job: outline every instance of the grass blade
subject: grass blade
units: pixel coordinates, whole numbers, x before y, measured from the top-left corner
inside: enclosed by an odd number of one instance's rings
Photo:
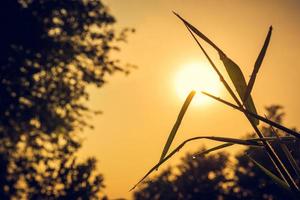
[[[277,184],[281,187],[286,190],[291,191],[291,189],[290,189],[289,185],[279,178],[274,174],[270,171],[264,167],[259,163],[249,156],[249,155],[245,155],[259,168],[268,176]]]
[[[244,98],[247,87],[246,81],[244,76],[240,68],[236,63],[226,56],[226,54],[214,43],[206,36],[195,27],[179,15],[177,13],[173,12],[188,28],[190,30],[200,37],[202,39],[208,43],[217,50],[229,76],[235,87],[242,101]],[[253,100],[251,96],[249,96],[249,98],[245,101],[244,106],[245,104],[246,109],[254,113],[257,113]],[[259,120],[255,119],[256,118],[251,118],[251,119],[257,127],[258,123],[259,125]]]
[[[192,138],[187,140],[186,140],[183,142],[170,153],[148,171],[130,190],[130,191],[134,190],[137,186],[138,185],[142,182],[154,171],[175,154],[186,144],[191,141],[199,139],[200,138]],[[223,145],[223,148],[234,145],[234,144]],[[209,149],[205,151],[207,153],[205,154],[212,152],[212,150],[210,151]],[[221,149],[221,147],[216,149],[217,150]],[[216,148],[215,146],[214,148]]]
[[[245,139],[247,140],[232,138],[223,137],[209,136],[200,136],[195,138],[200,139],[207,139],[220,142],[232,143],[235,144],[251,146],[263,146],[260,142],[259,144],[257,139],[256,141],[254,140],[249,140]]]
[[[220,80],[223,84],[224,86],[235,101],[242,107],[242,105],[233,91],[227,82],[224,78],[220,71],[218,69],[215,64],[209,56],[198,40],[195,36],[193,32],[189,29],[189,27],[185,24],[186,27],[189,32],[194,40],[195,40],[197,44],[200,48],[205,56],[206,57],[213,68],[218,75]]]
[[[194,155],[193,154],[193,159],[195,159],[197,157],[203,156],[211,152],[219,150],[230,146],[234,145],[234,143],[225,143],[220,145],[219,145],[209,149],[203,151]]]
[[[247,86],[245,79],[238,65],[234,63],[231,59],[227,57],[223,51],[219,49],[216,45],[203,34],[193,26],[185,20],[175,13],[184,23],[210,62],[214,68],[216,68],[214,64],[206,53],[205,51],[193,34],[192,31],[215,48],[218,52],[222,61],[223,62],[230,77],[236,89],[239,94],[241,100],[243,100],[246,92]],[[285,181],[291,185],[293,191],[297,191],[298,187],[295,183],[287,169],[284,166],[282,162],[272,147],[267,141],[263,141],[263,145],[264,145],[269,156],[278,172],[280,173]],[[238,105],[238,107],[241,111],[245,110],[253,114],[253,113],[257,115],[257,113],[252,99],[250,95],[246,101],[243,106],[227,83],[217,69],[215,69],[224,85],[234,99]],[[257,134],[260,138],[264,138],[263,134],[259,130],[257,127],[259,120],[252,115],[245,112],[243,112],[247,118]],[[230,73],[235,76],[240,74],[239,79],[235,80],[230,75]]]
[[[244,76],[239,66],[233,61],[225,55],[220,55],[222,61],[230,78],[234,85],[234,86],[240,97],[242,100],[244,98],[247,87],[246,81]],[[244,103],[245,108],[250,111],[253,113],[257,114],[257,112],[252,98],[250,94],[249,96],[245,102]],[[259,124],[259,120],[256,119],[252,117],[252,120],[256,126]]]
[[[166,143],[163,149],[160,159],[161,162],[167,153],[170,147],[175,136],[180,125],[188,107],[194,96],[196,92],[195,91],[191,91],[193,92],[190,92],[185,101],[182,107],[175,123],[170,133]]]
[[[281,148],[288,160],[295,172],[298,178],[300,178],[300,169],[296,161],[295,160],[287,147],[283,142],[282,138],[280,137],[279,136],[277,132],[273,127],[274,126],[270,126],[272,131],[276,137],[280,142],[279,143]],[[266,115],[265,117],[267,118]]]
[[[222,142],[225,141],[231,141],[206,150],[195,155],[196,156],[202,156],[211,152],[237,144],[241,145],[245,145],[253,147],[259,147],[264,146],[261,144],[257,142],[260,141],[265,140],[270,141],[274,141],[278,139],[275,137],[267,137],[262,139],[260,138],[256,138],[244,140],[240,139],[228,138],[219,137],[207,136],[198,136],[200,137],[196,137],[188,139],[183,142],[154,166],[137,182],[130,190],[131,192],[138,185],[143,181],[154,171],[158,168],[180,150],[186,144],[192,141],[204,139],[209,139]],[[283,137],[284,141],[290,141],[294,139],[293,137]]]
[[[278,141],[278,138],[276,137],[266,137],[262,138],[256,138],[248,139],[246,140],[253,141],[267,141],[271,142]],[[295,137],[291,136],[283,136],[285,137],[280,137],[281,142],[293,142],[297,139]]]
[[[280,144],[282,147],[282,149],[288,159],[296,174],[299,180],[300,176],[300,170],[299,166],[298,166],[296,161],[291,154],[289,150],[285,144],[280,143]]]
[[[180,15],[173,11],[174,14],[182,21],[183,21],[184,24],[187,25],[188,28],[201,38],[213,47],[219,52],[222,52],[222,54],[224,54],[223,51],[215,44],[207,37],[195,27],[188,22],[180,16]]]
[[[267,119],[257,114],[253,113],[249,111],[239,107],[231,103],[220,98],[210,94],[206,92],[201,92],[205,95],[210,97],[235,109],[239,110],[239,111],[252,116],[253,117],[266,123],[279,129],[300,139],[300,133],[297,133],[297,132],[290,129],[275,122]]]
[[[272,32],[272,26],[270,26],[269,31],[265,40],[264,44],[256,61],[254,67],[253,71],[251,75],[251,77],[248,83],[248,84],[243,101],[244,102],[248,99],[250,95],[253,88],[256,77],[261,65],[266,53],[270,40]]]
[[[217,68],[216,66],[200,43],[197,39],[194,34],[187,25],[185,22],[185,25],[192,36],[212,66],[218,75],[221,81],[227,90],[238,105],[242,110],[244,107],[243,105],[232,90],[228,83],[226,81],[223,76]],[[285,176],[287,176],[289,180],[293,181],[290,179],[290,175],[286,169],[283,165],[281,161],[272,147],[268,142],[269,141],[262,141],[270,158],[278,172],[283,175],[282,171],[284,172]],[[254,121],[252,117],[245,113],[244,113],[246,117],[257,134],[260,138],[264,138],[263,134],[260,131]],[[223,52],[219,52],[220,55],[223,55]],[[284,180],[287,180],[284,178],[283,176]],[[293,188],[297,188],[296,186]]]
[[[300,176],[300,170],[299,166],[298,166],[296,161],[293,157],[286,145],[281,142],[280,142],[280,145],[285,155],[289,161],[295,172],[299,180]],[[280,141],[281,141],[281,139],[279,139]]]

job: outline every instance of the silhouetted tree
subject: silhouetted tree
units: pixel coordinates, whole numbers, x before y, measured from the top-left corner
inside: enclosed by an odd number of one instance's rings
[[[106,76],[116,71],[128,72],[126,65],[120,64],[118,60],[112,59],[110,55],[112,51],[118,50],[119,42],[126,40],[127,32],[132,29],[123,29],[118,33],[114,28],[115,20],[101,0],[2,0],[0,8],[0,137],[0,199],[22,198],[31,199],[96,199],[100,190],[103,186],[102,175],[95,175],[95,159],[89,159],[82,163],[76,162],[76,153],[81,144],[78,132],[88,125],[85,118],[93,112],[83,104],[89,97],[86,89],[88,85],[102,86]]]
[[[234,187],[232,189],[233,196],[234,196],[238,199],[285,199],[289,198],[289,194],[284,190],[273,182],[269,177],[256,166],[245,156],[245,152],[265,167],[270,170],[279,177],[280,176],[275,169],[270,159],[264,150],[250,147],[243,152],[239,153],[236,157],[238,162],[236,166],[234,174],[236,178]],[[282,106],[274,105],[266,108],[268,118],[278,123],[282,123],[282,119],[285,114],[282,110]],[[300,145],[300,140],[295,140],[297,141],[286,144],[289,149],[296,160],[300,167],[300,153],[299,149]],[[273,143],[272,147],[273,146],[276,152],[283,161],[287,166],[290,172],[294,172],[293,168],[289,164],[289,162],[280,147],[279,143]],[[261,128],[262,133],[266,136],[275,136],[270,126],[264,124]],[[248,138],[256,136],[253,132],[252,134],[247,135]],[[279,135],[283,136],[285,133],[277,131]],[[298,176],[294,173],[291,174],[295,178]],[[295,181],[297,181],[299,185],[299,179]]]
[[[203,157],[192,159],[192,155],[188,154],[183,158],[181,163],[176,168],[176,172],[178,169],[178,175],[172,172],[171,168],[166,169],[159,175],[153,179],[146,182],[134,194],[134,199],[138,200],[147,199],[153,199],[157,200],[168,199],[183,199],[187,200],[212,199],[218,199],[226,197],[226,190],[225,185],[232,180],[226,178],[227,175],[225,170],[228,160],[228,155],[224,153],[218,153]],[[200,151],[204,151],[203,147]]]

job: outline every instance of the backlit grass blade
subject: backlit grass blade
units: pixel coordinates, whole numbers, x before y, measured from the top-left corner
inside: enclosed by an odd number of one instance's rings
[[[271,142],[278,141],[278,138],[276,137],[265,137],[263,138],[255,138],[247,139],[247,141],[266,141]],[[292,136],[282,136],[284,137],[280,137],[281,142],[286,143],[295,142],[296,140],[296,138]]]
[[[279,129],[300,139],[300,133],[297,133],[297,132],[290,129],[275,122],[267,119],[261,116],[244,109],[237,106],[231,103],[220,98],[210,94],[206,92],[202,92],[203,94],[212,98],[239,111],[252,116],[259,120],[264,122]]]
[[[240,97],[242,99],[244,98],[247,87],[246,81],[244,76],[239,66],[233,61],[224,54],[220,54],[220,57],[232,82],[233,82],[234,86]],[[247,110],[251,111],[251,112],[256,114],[257,112],[252,98],[250,94],[249,96],[245,102],[244,101],[244,106],[245,106]],[[255,123],[256,127],[259,123],[259,120],[256,119],[252,117],[251,119]]]
[[[293,157],[286,145],[283,142],[282,137],[279,136],[277,132],[273,127],[274,126],[270,126],[272,131],[278,140],[281,148],[287,158],[289,162],[293,168],[299,180],[300,176],[300,169],[296,161]],[[265,117],[267,118],[266,115]]]
[[[193,155],[193,157],[194,159],[201,156],[205,156],[205,155],[214,151],[215,151],[231,146],[235,144],[233,143],[223,143],[225,144],[218,145],[214,147],[203,151],[197,154]]]
[[[275,183],[281,187],[286,190],[291,191],[291,190],[288,184],[282,180],[270,171],[264,167],[259,163],[252,158],[248,155],[246,155],[256,166],[262,170],[265,174],[271,178],[274,182]]]
[[[208,43],[217,50],[220,56],[221,61],[222,61],[231,80],[241,100],[243,100],[244,99],[247,86],[245,78],[240,68],[236,63],[226,56],[226,54],[214,43],[206,36],[195,27],[176,13],[174,12],[175,15],[194,33],[202,39]],[[252,97],[249,94],[249,97],[244,103],[245,108],[250,111],[253,113],[257,113]],[[256,126],[259,124],[259,120],[255,119],[256,118],[251,118],[251,119]]]
[[[191,91],[193,92],[190,92],[185,101],[182,107],[175,123],[170,133],[168,138],[161,155],[160,160],[161,162],[167,153],[170,147],[175,136],[180,125],[188,107],[194,96],[196,92],[195,91]]]
[[[296,161],[293,157],[291,153],[287,147],[281,140],[282,139],[278,139],[280,140],[280,145],[285,155],[289,161],[295,172],[299,180],[300,176],[300,169]]]
[[[173,12],[180,20],[184,22],[184,24],[186,24],[191,31],[192,31],[202,39],[212,46],[213,47],[219,52],[222,52],[224,54],[222,50],[215,44],[206,36],[196,28],[187,21],[180,16],[180,15],[173,11]]]
[[[200,138],[192,138],[187,140],[186,140],[183,142],[170,153],[148,171],[140,180],[140,181],[133,186],[130,190],[130,191],[134,190],[137,186],[138,185],[142,182],[154,171],[158,168],[165,162],[169,159],[175,154],[186,144],[191,141],[199,139]],[[233,143],[231,144],[227,143],[227,145],[222,145],[222,149],[223,148],[234,145]],[[205,149],[206,154],[211,152],[214,150],[208,150],[210,149],[206,150]],[[211,149],[213,149],[217,150],[221,149],[221,147],[217,148],[215,147]],[[204,155],[203,152],[202,154]]]
[[[278,172],[281,174],[284,180],[287,180],[292,184],[293,188],[297,189],[296,185],[292,179],[287,169],[286,169],[276,153],[272,147],[267,141],[263,141],[262,143],[263,143],[270,158]],[[244,109],[244,106],[237,97],[234,93],[231,88],[226,81],[223,76],[216,67],[214,63],[210,58],[202,46],[194,35],[194,34],[185,22],[185,25],[195,41],[196,41],[198,45],[201,49],[212,66],[219,76],[220,79],[222,83],[223,83],[227,90],[233,98],[238,105],[239,108]],[[245,113],[244,113],[246,117],[257,134],[260,138],[264,138],[263,134],[261,133],[257,127],[257,125],[259,121],[256,122],[254,118],[249,115]],[[220,56],[224,57],[224,53],[219,51]],[[246,106],[250,107],[249,106],[249,105],[246,101]],[[246,108],[247,111],[250,108]],[[242,99],[242,97],[239,98]]]
[[[264,146],[260,143],[258,143],[258,141],[253,140],[249,140],[245,139],[247,140],[232,138],[224,137],[208,136],[200,136],[195,138],[200,139],[207,139],[220,142],[232,143],[241,145],[258,146]]]
[[[293,157],[286,145],[282,143],[280,143],[282,147],[282,149],[288,159],[294,170],[299,180],[300,176],[300,169],[296,161]]]
[[[254,67],[253,71],[251,75],[251,77],[248,83],[247,87],[243,101],[244,102],[248,99],[249,95],[250,95],[253,88],[256,77],[262,63],[266,53],[270,40],[272,32],[272,26],[270,26],[269,31],[265,40],[264,44],[256,61]]]
[[[154,171],[175,154],[186,144],[192,141],[204,139],[208,139],[216,141],[221,141],[221,142],[225,141],[227,143],[224,143],[215,147],[206,150],[195,155],[196,156],[202,156],[204,155],[212,152],[218,150],[234,145],[238,144],[239,145],[245,145],[253,147],[259,148],[263,146],[261,143],[257,143],[263,140],[271,141],[275,141],[277,139],[276,137],[256,138],[249,139],[243,140],[244,139],[226,138],[222,137],[206,136],[198,136],[200,137],[196,137],[188,139],[183,142],[172,151],[154,166],[141,178],[139,182],[134,185],[130,190],[131,191],[132,190],[143,181]],[[283,137],[284,141],[290,141],[294,139],[295,138],[289,137]]]

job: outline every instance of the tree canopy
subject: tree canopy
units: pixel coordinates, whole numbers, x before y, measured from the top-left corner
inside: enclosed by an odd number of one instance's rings
[[[111,52],[119,50],[119,43],[126,40],[127,33],[133,30],[127,28],[117,31],[114,27],[116,20],[101,0],[90,1],[86,0],[2,0],[0,10],[0,116],[0,199],[20,198],[39,199],[75,199],[80,197],[84,199],[97,198],[97,194],[103,185],[103,176],[95,174],[95,159],[91,158],[82,163],[76,162],[76,152],[81,146],[80,136],[78,132],[88,125],[85,117],[92,114],[92,110],[84,105],[84,101],[88,99],[87,86],[92,84],[100,88],[105,82],[105,77],[117,71],[127,72],[128,68],[116,59],[112,59]]]
[[[191,154],[188,154],[183,158],[181,163],[175,169],[171,168],[164,170],[157,176],[145,182],[138,191],[134,193],[134,197],[136,200],[149,199],[161,200],[162,199],[186,199],[190,200],[203,199],[219,199],[225,195],[223,185],[229,181],[224,170],[228,162],[228,155],[224,153],[219,153],[203,157],[193,159]],[[199,151],[205,150],[205,148],[200,148]],[[178,170],[177,174],[173,173]]]

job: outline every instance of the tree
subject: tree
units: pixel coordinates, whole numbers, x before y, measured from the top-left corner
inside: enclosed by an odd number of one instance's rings
[[[245,150],[245,151],[238,154],[236,158],[238,162],[236,166],[234,174],[236,178],[234,187],[232,189],[233,196],[234,196],[238,199],[286,199],[290,196],[285,190],[281,188],[277,185],[263,172],[246,157],[245,156],[245,152],[261,164],[266,168],[270,170],[279,177],[281,176],[278,174],[266,152],[261,149],[250,147]],[[272,106],[266,107],[267,117],[273,121],[281,124],[285,114],[282,110],[282,107],[278,105],[274,105]],[[297,139],[295,142],[286,144],[287,147],[290,151],[297,162],[299,167],[300,161],[300,153],[299,148],[300,144],[300,140]],[[288,164],[287,167],[290,172],[294,172],[292,167],[283,152],[279,144],[280,143],[272,143],[275,150],[284,163]],[[263,125],[261,128],[262,133],[266,136],[275,136],[273,131],[272,131],[271,127]],[[278,134],[282,136],[286,135],[285,133],[278,131]],[[249,138],[254,136],[254,133],[247,135]],[[298,177],[295,173],[291,177]],[[297,182],[299,185],[299,176]]]
[[[175,169],[179,171],[177,175],[173,173],[171,168],[162,171],[160,175],[144,183],[138,191],[134,193],[134,199],[138,200],[145,199],[154,199],[158,200],[163,199],[186,199],[190,200],[197,199],[218,199],[226,197],[226,189],[224,185],[231,181],[227,176],[225,169],[228,162],[228,155],[224,153],[218,153],[203,157],[192,159],[192,155],[188,154],[183,158],[181,163]],[[205,150],[202,147],[200,151]]]
[[[86,123],[86,117],[94,112],[84,105],[84,100],[88,100],[87,85],[94,85],[100,88],[105,82],[105,77],[117,71],[128,72],[128,68],[117,60],[110,57],[111,52],[118,50],[119,43],[126,40],[127,33],[133,30],[125,28],[118,33],[114,28],[115,20],[101,0],[90,1],[86,0],[2,0],[0,10],[0,105],[0,199],[20,198],[41,199],[74,199],[78,198],[87,199],[97,198],[97,194],[103,186],[103,179],[101,175],[95,175],[95,160],[91,158],[82,163],[76,162],[76,153],[81,145],[79,131],[90,125]]]

